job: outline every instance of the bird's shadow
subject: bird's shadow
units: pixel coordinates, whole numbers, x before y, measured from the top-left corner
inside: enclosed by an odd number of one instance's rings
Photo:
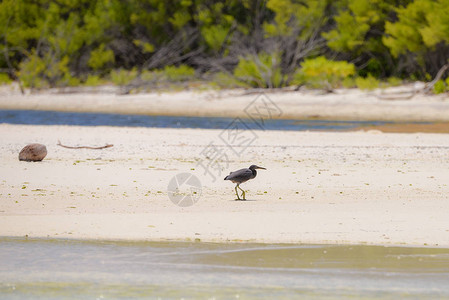
[[[235,199],[233,200],[228,200],[231,201],[236,202],[240,202],[255,201],[259,201],[255,199],[244,199],[246,200],[240,199]]]

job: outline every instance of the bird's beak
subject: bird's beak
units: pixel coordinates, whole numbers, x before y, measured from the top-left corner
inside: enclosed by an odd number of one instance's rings
[[[258,167],[260,166],[256,167],[259,169],[263,169],[266,170],[266,168],[262,167]]]

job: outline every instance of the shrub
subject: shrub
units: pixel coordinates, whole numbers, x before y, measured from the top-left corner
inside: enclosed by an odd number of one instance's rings
[[[79,78],[71,76],[70,74],[66,73],[63,79],[57,82],[57,86],[78,86],[80,85],[81,81]]]
[[[4,73],[0,73],[0,84],[7,84],[11,83],[12,80],[10,79],[8,75]]]
[[[134,69],[128,70],[120,69],[111,71],[110,76],[111,80],[114,84],[122,86],[130,83],[135,79],[137,78],[138,74],[138,72],[136,68],[132,68]]]
[[[395,77],[389,77],[387,80],[388,86],[398,86],[402,84],[403,83],[402,79]]]
[[[141,80],[144,82],[152,82],[158,80],[158,72],[146,70],[143,70],[140,75]]]
[[[248,86],[264,88],[275,88],[280,87],[284,84],[285,76],[282,74],[280,66],[280,54],[275,54],[262,53],[257,55],[248,55],[244,57],[240,57],[239,62],[233,73],[236,79],[248,85]]]
[[[98,75],[88,75],[88,76],[84,83],[85,86],[98,86],[105,83],[105,81]]]
[[[195,75],[195,71],[192,67],[185,65],[181,65],[179,66],[167,66],[160,70],[158,70],[158,73],[163,76],[161,77],[169,81],[184,81],[191,80]]]
[[[34,53],[30,54],[27,59],[26,59],[19,64],[19,68],[18,77],[23,83],[25,87],[35,88],[39,89],[42,88],[62,86],[74,86],[79,85],[80,81],[78,78],[71,76],[69,68],[69,56],[64,56],[57,58],[52,52],[48,52],[42,57]]]
[[[18,74],[19,80],[23,83],[24,87],[37,88],[41,88],[48,87],[48,83],[43,77],[46,68],[46,64],[42,58],[37,55],[33,54],[19,64],[19,70]]]
[[[155,50],[155,46],[153,44],[139,40],[137,40],[137,39],[133,41],[134,44],[142,49],[144,53],[153,53]]]
[[[356,84],[359,89],[368,90],[372,90],[378,88],[380,84],[379,80],[374,77],[370,74],[365,78],[361,77],[357,77],[356,80]]]
[[[342,86],[345,88],[352,88],[356,87],[356,83],[354,78],[352,77],[348,77],[344,78],[342,82]]]
[[[145,70],[140,74],[140,79],[144,82],[157,82],[155,81],[164,82],[174,82],[187,81],[192,80],[195,76],[195,71],[192,67],[185,65],[178,66],[167,66],[161,69],[151,70],[153,71]]]
[[[307,59],[301,63],[301,69],[295,73],[293,83],[302,83],[315,88],[324,88],[331,89],[339,87],[343,84],[344,79],[355,74],[355,66],[352,64],[345,61],[333,61],[326,59],[323,55],[312,59]]]
[[[222,72],[219,72],[212,75],[211,85],[220,88],[229,88],[246,86],[246,84],[239,81],[233,76],[230,74]]]
[[[113,51],[109,49],[105,49],[104,44],[101,45],[101,46],[94,50],[90,52],[90,57],[88,61],[88,66],[95,70],[98,70],[103,68],[107,65],[114,62],[114,55]]]
[[[433,88],[433,92],[436,94],[440,94],[445,92],[446,90],[445,82],[443,80],[439,80],[434,84]]]
[[[211,25],[207,27],[203,27],[201,30],[202,35],[204,38],[208,46],[217,51],[221,48],[227,37],[229,32],[229,28],[228,26],[216,25]]]

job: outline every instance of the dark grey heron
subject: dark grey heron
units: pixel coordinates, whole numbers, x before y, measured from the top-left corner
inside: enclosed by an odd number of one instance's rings
[[[233,172],[232,172],[227,176],[223,179],[225,180],[229,180],[236,184],[235,191],[237,196],[237,200],[246,200],[245,197],[245,191],[239,187],[240,184],[245,182],[256,177],[257,173],[256,169],[262,169],[266,170],[265,168],[257,166],[258,165],[252,165],[248,168],[241,169]],[[242,195],[243,199],[240,199],[237,189],[238,188],[242,191]]]

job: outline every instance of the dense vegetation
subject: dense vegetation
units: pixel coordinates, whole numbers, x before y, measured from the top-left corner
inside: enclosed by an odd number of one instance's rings
[[[136,85],[155,84],[166,81],[182,81],[195,79],[206,79],[225,86],[241,85],[272,88],[293,85],[305,85],[329,88],[377,83],[379,79],[385,82],[399,82],[404,79],[417,80],[429,80],[435,77],[440,69],[449,62],[449,0],[245,0],[241,1],[177,0],[2,0],[0,6],[0,81],[17,80],[24,86],[36,88],[57,86],[96,85],[108,80],[121,85]],[[434,86],[441,91],[447,90],[449,80],[439,82]]]

